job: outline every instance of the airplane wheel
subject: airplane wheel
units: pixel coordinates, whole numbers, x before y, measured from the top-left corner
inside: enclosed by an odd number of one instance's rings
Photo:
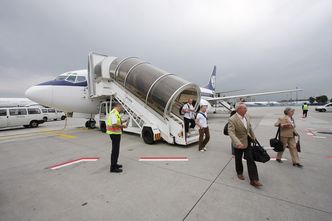
[[[95,127],[96,122],[91,120],[90,120],[85,123],[85,127],[86,127],[90,129],[94,129]]]
[[[146,144],[154,144],[154,135],[151,129],[152,128],[146,127],[144,127],[142,131],[142,135],[143,139]]]
[[[100,121],[100,130],[104,133],[106,133],[107,129],[106,128],[106,124],[104,122]]]

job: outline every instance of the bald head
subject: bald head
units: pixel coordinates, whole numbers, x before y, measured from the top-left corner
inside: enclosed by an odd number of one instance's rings
[[[247,107],[245,103],[241,102],[240,102],[236,104],[235,108],[237,113],[242,116],[244,117],[247,111]]]
[[[193,103],[193,99],[189,98],[188,101],[189,104],[192,104]]]

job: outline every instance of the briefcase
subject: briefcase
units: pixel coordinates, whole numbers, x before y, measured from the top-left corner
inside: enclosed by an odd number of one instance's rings
[[[265,163],[269,161],[270,159],[270,157],[266,150],[263,148],[257,140],[255,140],[252,144],[252,151],[254,160],[258,162]]]
[[[280,125],[279,127],[275,137],[270,139],[270,146],[274,148],[273,150],[277,152],[281,152],[284,151],[284,147],[282,141],[281,143],[280,134]]]

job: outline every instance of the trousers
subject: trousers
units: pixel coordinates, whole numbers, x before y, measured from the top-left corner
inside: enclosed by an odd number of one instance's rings
[[[194,119],[189,119],[184,117],[185,132],[188,133],[189,131],[189,125],[190,123],[190,128],[195,128],[195,126],[196,124]]]
[[[300,163],[298,152],[296,148],[296,144],[295,137],[281,137],[281,142],[283,143],[284,149],[285,150],[287,146],[288,146],[291,157],[294,164],[299,163]],[[281,159],[284,151],[277,153],[277,159]]]
[[[112,142],[111,159],[111,166],[112,168],[116,166],[118,161],[120,147],[121,135],[122,134],[110,134],[110,137]]]
[[[242,149],[234,148],[235,158],[235,165],[236,171],[238,175],[243,175],[243,166],[242,162],[243,154],[245,155],[247,163],[247,167],[250,180],[251,181],[257,181],[259,180],[257,168],[256,164],[254,160],[252,151],[252,147],[249,145],[246,149]]]

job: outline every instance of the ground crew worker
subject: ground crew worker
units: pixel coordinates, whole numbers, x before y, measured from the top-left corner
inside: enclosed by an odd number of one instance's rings
[[[112,141],[111,161],[110,172],[119,173],[123,172],[122,171],[122,165],[118,164],[118,161],[119,153],[121,136],[123,128],[125,128],[128,126],[125,124],[123,124],[122,119],[120,113],[122,109],[122,107],[120,103],[115,103],[114,108],[109,114],[107,125],[107,134],[109,134]]]
[[[307,103],[304,103],[302,106],[303,114],[303,118],[306,118],[307,116],[307,112],[308,114],[309,107]]]

